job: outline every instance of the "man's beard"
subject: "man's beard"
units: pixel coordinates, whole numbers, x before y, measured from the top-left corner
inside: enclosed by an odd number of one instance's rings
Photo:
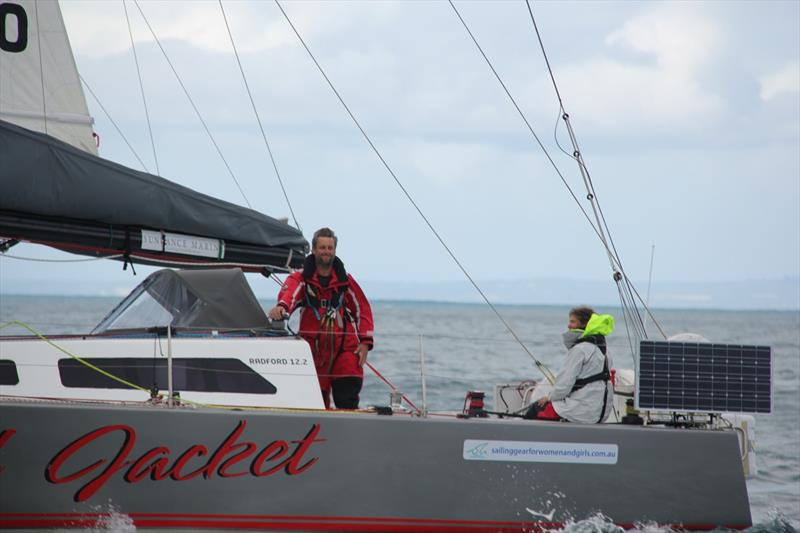
[[[332,264],[334,258],[332,256],[330,257],[323,257],[315,256],[315,260],[317,267],[330,267]]]

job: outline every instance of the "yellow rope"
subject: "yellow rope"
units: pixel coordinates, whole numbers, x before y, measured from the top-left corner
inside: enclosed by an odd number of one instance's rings
[[[37,337],[61,352],[65,354],[91,369],[105,376],[131,388],[149,393],[149,390],[145,388],[125,380],[106,371],[92,364],[58,345],[49,339],[43,334],[27,324],[16,320],[0,324],[0,330],[15,325],[27,330]]]
[[[202,404],[189,400],[178,398],[176,401],[202,407],[226,410],[268,411],[273,412],[291,412],[316,413],[345,414],[374,414],[375,411],[370,409],[359,409],[355,410],[337,409],[302,408],[280,407],[256,406],[231,406],[215,404]]]
[[[29,331],[35,336],[47,343],[56,349],[74,359],[89,368],[100,373],[105,376],[131,388],[145,392],[150,393],[150,390],[125,380],[106,371],[92,364],[55,343],[31,326],[20,321],[16,320],[0,324],[0,331],[11,326],[18,326]],[[369,414],[373,411],[367,410],[344,410],[340,411],[323,409],[306,408],[271,407],[249,406],[228,406],[213,404],[205,404],[181,398],[175,398],[176,402],[184,403],[198,407],[228,410],[247,410],[280,411],[293,412],[298,411],[312,413],[318,413],[363,414]],[[161,397],[166,397],[166,394],[160,394]]]

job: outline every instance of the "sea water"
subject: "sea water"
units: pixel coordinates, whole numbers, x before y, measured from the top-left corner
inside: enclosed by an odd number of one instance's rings
[[[422,406],[421,360],[424,356],[428,410],[460,410],[467,390],[483,390],[489,403],[496,383],[514,384],[541,377],[532,360],[488,307],[475,304],[404,302],[374,302],[375,328],[375,346],[368,359],[380,373],[418,406]],[[659,327],[668,335],[686,332],[698,333],[713,342],[770,345],[773,351],[773,413],[755,416],[759,475],[746,481],[754,524],[751,532],[792,531],[800,528],[800,313],[768,311],[655,310],[656,326],[651,319],[647,324],[651,338],[660,338]],[[24,322],[46,334],[87,332],[117,304],[116,298],[1,295],[0,300],[0,324],[14,319]],[[560,333],[565,330],[568,306],[500,306],[499,311],[534,356],[557,372],[565,352]],[[616,332],[609,337],[609,351],[617,368],[633,368],[632,352],[625,333],[626,327],[618,309],[601,309],[618,317]],[[361,398],[361,405],[389,405],[391,389],[372,372],[367,371]],[[619,531],[603,515],[580,517],[565,527],[565,531]],[[640,524],[639,531],[667,531],[657,524]],[[0,334],[23,333],[19,328],[8,328]]]

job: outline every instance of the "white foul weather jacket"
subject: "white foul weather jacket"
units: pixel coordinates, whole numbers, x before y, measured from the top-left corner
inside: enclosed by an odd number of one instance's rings
[[[587,423],[598,423],[606,420],[612,410],[613,398],[613,386],[610,381],[595,381],[586,385],[575,392],[571,392],[576,380],[588,377],[600,373],[603,369],[605,356],[597,346],[587,341],[573,345],[568,351],[564,365],[556,376],[553,389],[549,396],[554,409],[558,415],[572,422]],[[604,402],[603,394],[606,394],[605,411],[601,414]],[[609,355],[608,369],[612,368],[612,362]]]

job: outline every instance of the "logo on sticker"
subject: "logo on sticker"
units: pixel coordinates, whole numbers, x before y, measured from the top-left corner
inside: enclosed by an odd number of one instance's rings
[[[485,457],[488,453],[486,449],[489,443],[487,442],[483,442],[472,447],[468,449],[466,447],[466,441],[465,444],[465,449],[464,451],[465,459],[467,455],[474,459],[479,459]]]

